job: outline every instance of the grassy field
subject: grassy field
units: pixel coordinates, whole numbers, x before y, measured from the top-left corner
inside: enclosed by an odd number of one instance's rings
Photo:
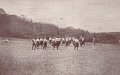
[[[22,39],[10,39],[10,42],[6,43],[1,40],[0,43],[0,75],[120,75],[120,45],[104,44],[98,44],[95,46],[94,47],[91,43],[87,43],[86,46],[82,47],[83,48],[79,47],[79,50],[74,50],[73,46],[72,45],[68,47],[62,46],[60,46],[59,50],[52,50],[52,48],[49,44],[47,50],[42,50],[42,48],[34,50],[31,49],[31,42],[30,40]]]

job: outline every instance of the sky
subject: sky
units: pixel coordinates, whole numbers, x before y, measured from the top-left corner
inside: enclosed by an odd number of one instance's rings
[[[91,32],[120,32],[120,0],[0,0],[0,8],[3,8],[7,13],[11,14],[20,15],[18,16],[23,15],[27,16],[27,17],[32,19],[37,22],[50,23],[51,23],[63,28],[64,27],[71,26],[75,28],[79,28],[90,31]]]

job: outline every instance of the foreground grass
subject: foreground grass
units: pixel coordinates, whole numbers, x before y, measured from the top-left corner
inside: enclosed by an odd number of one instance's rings
[[[49,45],[47,49],[48,50],[42,50],[42,48],[35,50],[31,50],[31,44],[30,40],[18,40],[20,39],[15,40],[13,39],[9,41],[11,42],[6,43],[1,41],[0,44],[0,75],[119,75],[120,73],[120,50],[119,52],[120,46],[118,45],[102,44],[98,44],[95,46],[89,43],[84,47],[78,49],[80,50],[74,50],[74,49],[72,45],[68,47],[62,46],[61,45],[59,50],[52,50],[52,47]]]

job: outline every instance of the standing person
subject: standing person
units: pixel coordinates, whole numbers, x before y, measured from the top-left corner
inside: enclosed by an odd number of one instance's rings
[[[50,45],[52,43],[52,39],[50,35],[49,42]]]
[[[74,50],[77,48],[78,51],[79,43],[79,41],[76,37],[74,40],[73,46],[74,44]]]
[[[83,44],[85,47],[85,36],[83,34],[80,39],[81,39],[81,40],[80,44],[82,48]]]
[[[46,49],[47,47],[47,41],[46,36],[43,41],[43,49]]]
[[[73,38],[72,36],[72,43],[75,39],[74,36]]]
[[[36,41],[34,37],[32,40],[32,50],[35,50],[36,46]]]
[[[69,41],[67,37],[65,38],[66,44],[67,47],[69,45]]]
[[[56,44],[57,50],[59,46],[60,46],[61,40],[59,37],[58,37],[55,38]]]
[[[96,39],[94,35],[93,37],[93,40],[92,41],[94,46],[96,43]]]
[[[62,38],[62,44],[65,44],[65,38]]]
[[[36,46],[38,50],[40,44],[39,43],[40,41],[37,37],[36,42]]]
[[[52,42],[53,50],[55,48],[56,44],[55,37],[52,38]]]
[[[70,36],[68,39],[69,41],[69,45],[71,43],[72,39]]]
[[[43,45],[43,38],[41,36],[40,41],[41,48]]]

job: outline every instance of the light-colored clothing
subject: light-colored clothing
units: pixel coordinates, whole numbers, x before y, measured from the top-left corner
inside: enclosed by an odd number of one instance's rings
[[[62,41],[65,41],[64,37],[63,39],[62,37]]]
[[[66,38],[66,41],[68,41],[68,38]]]
[[[79,40],[77,39],[73,40],[76,42],[79,42]]]
[[[42,40],[45,42],[47,42],[47,39]]]
[[[57,38],[54,40],[59,41],[60,41],[60,38]]]
[[[71,40],[71,37],[69,37],[68,40]]]
[[[93,41],[95,41],[95,38],[93,38]]]
[[[39,42],[41,40],[37,39],[36,38],[36,42]]]
[[[54,39],[53,37],[52,42],[56,40]]]
[[[84,41],[86,39],[83,37],[81,37],[81,40]]]
[[[73,41],[75,41],[75,38],[72,38]]]
[[[36,41],[33,37],[32,42],[36,42]]]
[[[49,40],[52,40],[52,38],[49,38]]]
[[[40,41],[43,41],[43,39],[40,39]]]

